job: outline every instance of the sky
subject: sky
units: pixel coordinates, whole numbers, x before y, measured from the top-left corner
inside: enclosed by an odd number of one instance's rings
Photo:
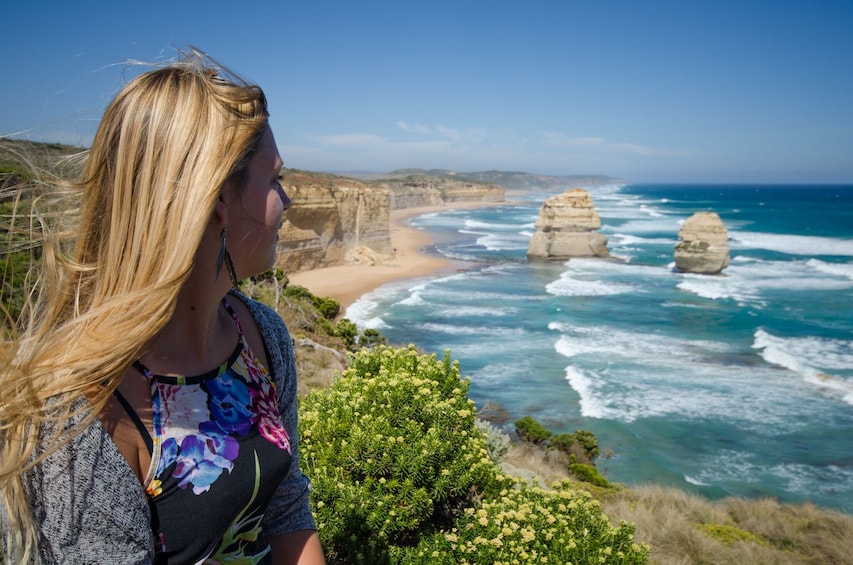
[[[140,68],[129,61],[164,63],[188,46],[196,46],[267,92],[271,113],[270,121],[286,166],[313,171],[388,171],[400,168],[521,171],[549,175],[609,175],[633,182],[794,183],[853,183],[853,0],[719,0],[715,1],[503,0],[295,0],[223,2],[219,0],[78,1],[11,0],[4,8],[4,42],[0,62],[5,77],[0,96],[0,136],[88,146],[107,103]]]

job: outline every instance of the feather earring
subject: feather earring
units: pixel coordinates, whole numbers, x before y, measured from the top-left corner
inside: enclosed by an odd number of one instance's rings
[[[216,269],[216,278],[218,279],[220,273],[224,262],[233,286],[234,288],[238,288],[238,281],[231,256],[227,249],[227,244],[226,229],[223,228],[220,235],[221,237],[221,244],[217,260]]]

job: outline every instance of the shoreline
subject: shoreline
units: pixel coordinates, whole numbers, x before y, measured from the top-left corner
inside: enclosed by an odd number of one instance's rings
[[[431,213],[474,208],[482,208],[509,204],[514,201],[504,200],[499,202],[463,202],[394,210],[390,214],[390,234],[391,244],[395,252],[392,259],[377,265],[340,265],[304,271],[288,275],[289,282],[306,288],[317,296],[332,298],[340,303],[342,317],[351,305],[362,296],[390,282],[465,269],[472,264],[464,261],[448,259],[427,254],[423,250],[435,241],[429,233],[411,226],[410,222],[412,218]]]

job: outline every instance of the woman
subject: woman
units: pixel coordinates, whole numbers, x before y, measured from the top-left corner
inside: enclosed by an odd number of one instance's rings
[[[17,339],[5,343],[0,387],[0,473],[6,562],[131,563],[224,563],[238,559],[278,563],[323,563],[322,553],[308,503],[309,482],[300,472],[297,436],[295,365],[290,337],[277,313],[233,291],[238,280],[272,268],[282,216],[290,202],[278,182],[282,165],[269,124],[263,91],[234,77],[195,50],[173,65],[151,71],[132,80],[107,107],[81,174],[82,206],[71,244],[46,236],[39,297],[29,306],[28,325]]]

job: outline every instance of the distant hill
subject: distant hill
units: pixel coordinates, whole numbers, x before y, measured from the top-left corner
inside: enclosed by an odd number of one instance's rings
[[[484,183],[497,184],[507,190],[522,191],[537,189],[559,188],[579,185],[592,186],[626,183],[626,180],[604,175],[575,175],[561,176],[543,175],[517,171],[500,171],[494,170],[471,172],[460,172],[442,169],[403,168],[384,173],[354,172],[340,172],[340,174],[368,180],[375,180],[397,178],[403,178],[411,176],[444,178]]]

